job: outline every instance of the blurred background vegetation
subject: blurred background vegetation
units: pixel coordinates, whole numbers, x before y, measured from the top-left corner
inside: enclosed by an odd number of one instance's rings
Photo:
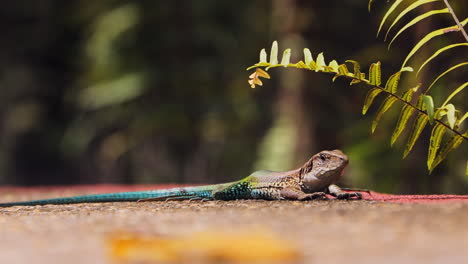
[[[333,84],[328,76],[297,70],[271,69],[273,80],[264,82],[264,87],[251,90],[247,82],[249,73],[244,69],[257,62],[260,48],[269,48],[273,40],[278,40],[282,49],[288,47],[293,49],[292,61],[301,60],[303,47],[309,47],[315,55],[323,51],[327,60],[357,59],[364,67],[377,60],[383,61],[383,74],[387,77],[398,69],[415,39],[437,27],[453,25],[449,15],[417,24],[417,29],[404,34],[389,53],[384,42],[374,36],[387,1],[378,1],[371,15],[367,11],[367,1],[357,0],[336,1],[250,0],[228,1],[123,1],[111,0],[91,1],[75,0],[63,1],[53,0],[27,1],[3,1],[0,11],[0,184],[29,185],[96,183],[211,183],[238,179],[257,169],[288,170],[299,166],[318,150],[342,148],[351,158],[345,181],[346,185],[388,192],[413,193],[468,193],[468,178],[465,174],[466,142],[429,176],[427,172],[425,162],[429,132],[428,128],[407,160],[401,160],[405,141],[400,139],[394,148],[390,148],[390,137],[397,119],[397,110],[386,114],[374,135],[370,135],[371,114],[364,117],[360,114],[366,90],[339,80]],[[452,83],[442,82],[434,90],[434,98],[440,104],[446,87],[454,87],[467,73],[466,69],[452,74]],[[468,4],[464,1],[450,1],[461,19],[467,16]],[[428,78],[440,72],[436,64],[421,78]],[[466,93],[455,102],[459,109],[467,99]],[[447,39],[438,39],[433,47],[446,44]],[[461,59],[457,57],[440,63],[453,63]],[[461,35],[453,34],[453,38],[462,41]],[[402,85],[409,85],[413,80],[404,80]],[[468,54],[459,52],[462,59]]]

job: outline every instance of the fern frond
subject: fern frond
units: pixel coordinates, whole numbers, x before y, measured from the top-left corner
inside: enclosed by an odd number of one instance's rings
[[[386,13],[385,14],[379,26],[379,28],[377,32],[377,38],[384,24],[389,16],[403,1],[404,0],[396,0],[390,7]]]
[[[408,13],[413,10],[422,5],[425,4],[437,1],[442,1],[440,0],[419,0],[414,2],[403,10],[394,20],[390,27],[388,28],[385,36],[384,41],[386,41],[389,33],[394,26],[395,26],[398,21]]]
[[[392,44],[398,37],[401,34],[407,29],[412,26],[421,21],[431,16],[438,14],[444,14],[449,13],[449,12],[448,8],[444,8],[446,9],[428,11],[428,12],[425,13],[420,15],[412,20],[399,30],[395,35],[390,42],[388,46],[388,48],[389,50]]]
[[[461,46],[468,46],[468,43],[458,43],[450,45],[449,45],[439,49],[432,55],[422,63],[417,72],[417,76],[418,75],[420,71],[424,68],[424,66],[434,59],[439,55],[444,52],[450,49]]]
[[[363,106],[362,113],[366,114],[369,108],[379,94],[385,94],[386,98],[381,105],[372,123],[372,132],[374,132],[383,114],[391,108],[395,102],[400,101],[403,105],[397,125],[392,135],[391,142],[392,146],[406,126],[410,117],[416,112],[417,116],[406,145],[403,156],[405,158],[411,151],[415,143],[428,122],[434,126],[430,142],[430,147],[428,157],[428,167],[430,171],[445,158],[446,154],[437,155],[443,134],[449,130],[463,141],[468,141],[468,135],[457,130],[462,121],[468,118],[467,114],[457,120],[456,115],[457,111],[452,104],[447,104],[449,100],[466,87],[468,82],[459,87],[450,95],[442,106],[436,110],[432,96],[425,94],[421,95],[417,101],[416,105],[411,103],[412,96],[418,89],[420,85],[414,88],[408,90],[401,96],[397,95],[399,81],[402,73],[414,71],[411,67],[404,67],[398,72],[392,75],[387,79],[385,87],[380,86],[382,82],[381,69],[381,62],[372,63],[369,68],[369,79],[365,79],[365,74],[361,72],[361,66],[357,61],[349,60],[345,62],[353,64],[353,72],[350,72],[345,64],[339,64],[336,60],[332,60],[327,66],[323,53],[319,53],[315,62],[309,49],[304,49],[304,61],[300,61],[296,63],[290,63],[291,49],[286,49],[283,54],[283,58],[280,65],[277,59],[270,59],[270,63],[266,63],[267,59],[262,55],[267,53],[263,50],[261,51],[261,61],[254,65],[248,68],[248,70],[254,68],[264,68],[267,70],[274,67],[280,67],[304,69],[319,73],[332,74],[333,81],[340,77],[345,78],[350,80],[350,84],[358,83],[362,83],[370,87]],[[249,83],[253,82],[254,78],[269,76],[265,71],[259,72],[256,71],[251,77]],[[450,151],[461,145],[457,142],[446,149]],[[276,41],[272,44],[272,49],[278,49],[278,45]],[[447,115],[447,124],[442,118]],[[276,57],[277,52],[270,52]],[[276,62],[276,64],[271,64],[271,61]]]
[[[402,69],[403,68],[411,57],[425,44],[433,38],[450,32],[460,31],[460,29],[457,24],[453,26],[444,28],[432,31],[433,32],[429,33],[420,40],[413,48],[408,54],[404,61],[402,65]],[[468,18],[467,18],[461,22],[461,25],[465,26],[468,22]]]

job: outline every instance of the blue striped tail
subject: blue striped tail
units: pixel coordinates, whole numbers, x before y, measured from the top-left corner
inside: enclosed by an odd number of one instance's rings
[[[52,204],[64,204],[87,203],[116,202],[148,200],[182,199],[201,198],[212,199],[212,191],[220,185],[207,185],[205,186],[165,189],[146,191],[126,192],[102,194],[88,195],[38,200],[6,203],[0,203],[0,207],[23,206],[30,206]]]

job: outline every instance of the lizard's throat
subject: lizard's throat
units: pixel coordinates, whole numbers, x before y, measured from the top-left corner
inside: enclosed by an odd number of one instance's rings
[[[341,166],[335,169],[325,168],[318,168],[313,170],[308,173],[304,174],[302,178],[302,187],[306,190],[310,190],[315,191],[319,189],[325,188],[332,184],[336,183],[344,174],[344,170],[346,166]]]

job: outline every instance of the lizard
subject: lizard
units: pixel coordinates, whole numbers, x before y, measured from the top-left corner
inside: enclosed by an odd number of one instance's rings
[[[0,203],[0,207],[21,206],[30,206],[52,204],[94,203],[105,202],[143,201],[172,200],[188,200],[192,199],[217,200],[253,199],[276,200],[300,200],[327,199],[327,193],[339,199],[362,199],[362,194],[358,192],[346,192],[334,183],[341,178],[348,163],[348,157],[340,150],[325,150],[313,155],[301,168],[283,172],[277,172],[265,170],[257,171],[243,179],[233,182],[200,186],[183,187],[145,191],[125,192],[102,194],[96,194],[38,200],[4,203]]]

